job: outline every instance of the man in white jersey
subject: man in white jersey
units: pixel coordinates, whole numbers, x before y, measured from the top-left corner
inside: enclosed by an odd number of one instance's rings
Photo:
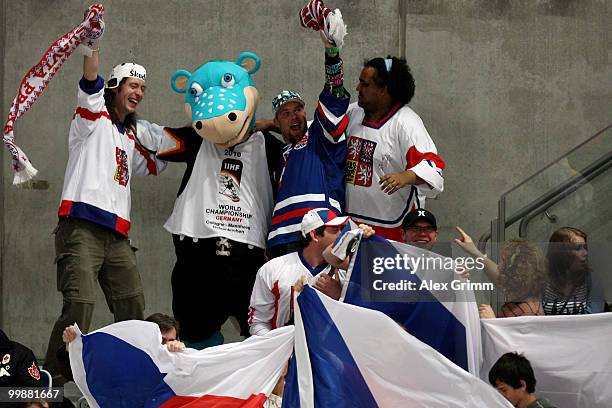
[[[158,174],[165,166],[163,162],[156,160],[154,153],[144,148],[136,133],[136,109],[144,97],[146,73],[144,67],[131,63],[118,64],[112,71],[107,84],[99,75],[98,49],[94,49],[91,56],[84,56],[83,76],[78,85],[77,107],[69,130],[69,154],[59,210],[59,222],[55,232],[55,240],[58,290],[62,292],[63,302],[61,313],[52,330],[46,355],[45,368],[54,374],[61,372],[56,356],[58,350],[62,345],[62,330],[75,322],[85,333],[89,328],[96,298],[96,281],[99,282],[115,321],[142,319],[145,304],[141,280],[136,264],[136,257],[127,237],[130,226],[130,182],[133,175]],[[56,385],[64,380],[59,377]]]
[[[263,335],[269,331],[287,324],[293,319],[293,285],[303,276],[317,279],[317,286],[319,280],[324,281],[331,280],[332,267],[325,262],[322,255],[324,250],[333,243],[340,232],[343,225],[348,221],[348,217],[338,217],[332,210],[325,208],[312,209],[305,214],[300,225],[302,249],[273,259],[264,264],[258,272],[252,291],[248,323],[251,335]]]
[[[357,88],[359,101],[348,108],[349,124],[347,130],[348,148],[345,179],[346,187],[347,213],[358,223],[365,223],[374,227],[378,235],[402,242],[401,229],[402,221],[409,211],[424,207],[426,197],[434,197],[442,191],[444,182],[442,171],[445,166],[444,161],[438,156],[436,148],[421,119],[408,105],[414,94],[414,79],[404,58],[375,58],[366,62],[361,72]]]

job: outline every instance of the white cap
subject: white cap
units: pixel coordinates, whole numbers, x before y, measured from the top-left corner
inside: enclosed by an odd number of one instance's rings
[[[339,217],[331,210],[327,208],[317,208],[309,211],[305,214],[301,222],[300,228],[302,236],[306,237],[310,231],[312,231],[322,226],[342,226],[349,220],[348,216]]]
[[[144,82],[146,79],[146,70],[143,66],[133,63],[122,63],[122,64],[115,66],[111,72],[108,79],[106,83],[106,88],[111,89],[116,88],[124,78],[131,77],[143,80]]]

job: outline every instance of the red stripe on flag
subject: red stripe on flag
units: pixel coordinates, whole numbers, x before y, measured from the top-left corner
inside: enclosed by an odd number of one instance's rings
[[[160,408],[243,408],[261,408],[267,399],[266,395],[262,393],[253,395],[246,399],[227,396],[219,396],[205,395],[200,397],[184,396],[176,396],[171,398],[167,401],[160,405]]]
[[[432,152],[425,152],[423,153],[417,150],[415,146],[411,146],[408,151],[406,155],[407,165],[406,169],[409,169],[415,166],[419,163],[424,160],[432,160],[436,165],[439,169],[443,170],[445,167],[445,163],[441,157],[436,154]]]
[[[107,111],[95,112],[93,112],[83,107],[78,107],[75,112],[73,119],[78,115],[87,120],[94,121],[99,119],[102,117],[104,117],[110,120],[111,120],[111,118]]]

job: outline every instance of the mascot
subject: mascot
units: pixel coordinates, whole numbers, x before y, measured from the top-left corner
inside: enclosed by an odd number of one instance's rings
[[[273,137],[254,130],[258,93],[251,77],[260,67],[259,56],[245,51],[234,61],[209,61],[193,72],[179,70],[172,76],[171,85],[176,92],[185,95],[185,108],[193,126],[181,128],[162,128],[156,125],[140,128],[138,134],[142,137],[161,138],[161,145],[157,150],[157,157],[165,161],[186,163],[187,167],[181,183],[172,213],[164,226],[172,234],[177,260],[172,274],[173,312],[181,327],[181,338],[190,347],[199,349],[223,343],[220,327],[230,315],[236,316],[243,336],[248,334],[247,315],[251,291],[258,268],[265,262],[266,237],[273,206],[271,171],[278,165],[282,144]]]

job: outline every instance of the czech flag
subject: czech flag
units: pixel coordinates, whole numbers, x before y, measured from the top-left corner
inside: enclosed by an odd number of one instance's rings
[[[482,353],[479,315],[474,293],[471,289],[466,289],[467,280],[457,273],[460,268],[457,261],[422,249],[376,236],[366,239],[362,239],[352,260],[347,275],[348,284],[344,286],[341,301],[382,312],[404,327],[413,336],[432,347],[463,369],[478,376],[482,359]]]
[[[512,407],[493,387],[462,369],[435,350],[406,332],[402,327],[383,313],[335,301],[306,285],[303,291],[298,297],[295,312],[295,354],[290,363],[283,398],[283,407],[321,408],[354,407],[372,408],[377,407],[477,408]]]
[[[70,362],[75,381],[92,408],[179,407],[209,408],[262,407],[284,370],[293,348],[294,330],[292,325],[271,331],[264,336],[254,336],[240,343],[231,343],[199,351],[190,349],[180,352],[169,352],[161,343],[161,334],[156,324],[142,321],[126,321],[116,323],[86,335],[79,334],[69,345]]]

